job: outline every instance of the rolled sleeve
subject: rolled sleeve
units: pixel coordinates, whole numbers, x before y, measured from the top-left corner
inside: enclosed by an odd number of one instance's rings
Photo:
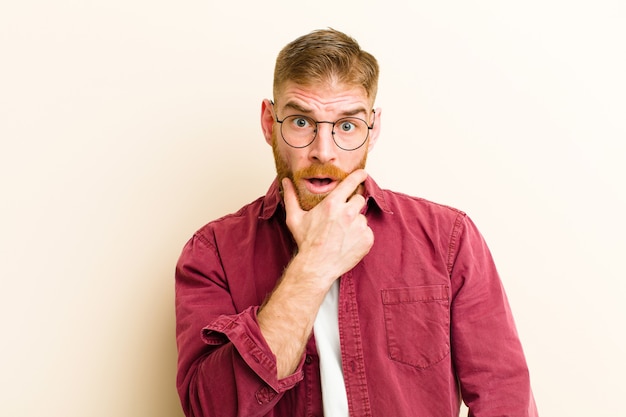
[[[259,306],[251,306],[240,312],[235,308],[219,255],[209,230],[197,233],[184,247],[176,268],[176,329],[178,352],[177,387],[185,415],[189,417],[230,416],[263,416],[273,408],[285,392],[303,378],[302,363],[292,375],[282,379],[277,378],[275,357],[263,337],[255,317]]]
[[[219,345],[228,341],[232,344],[246,364],[271,388],[278,393],[286,391],[303,379],[302,368],[304,361],[304,355],[295,373],[282,379],[277,378],[276,358],[263,338],[260,330],[256,321],[256,314],[259,307],[250,307],[243,312],[233,316],[222,316],[202,330],[202,339],[208,345]]]

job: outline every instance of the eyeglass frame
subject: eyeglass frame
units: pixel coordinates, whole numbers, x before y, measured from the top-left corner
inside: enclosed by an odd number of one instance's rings
[[[374,128],[375,116],[370,126],[365,120],[357,117],[344,117],[339,119],[334,122],[328,121],[318,121],[309,116],[298,114],[290,115],[283,118],[283,120],[279,120],[276,112],[274,108],[275,104],[272,100],[270,100],[275,118],[275,121],[281,125],[280,134],[281,132],[281,137],[286,144],[292,148],[301,149],[305,148],[311,145],[317,137],[320,123],[330,124],[332,125],[331,134],[333,141],[338,148],[348,152],[354,151],[362,147],[368,141],[370,131]],[[347,149],[338,144],[335,138],[335,127],[336,123],[345,119],[352,119],[350,118],[363,121],[368,129],[367,134],[362,143],[355,148]],[[310,120],[315,123],[315,133],[310,142],[302,146],[295,146],[289,143],[284,136],[282,129],[284,121],[290,117],[302,117]],[[372,109],[372,113],[376,114],[375,109]]]

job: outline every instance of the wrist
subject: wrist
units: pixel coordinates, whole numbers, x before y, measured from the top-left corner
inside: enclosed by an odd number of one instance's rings
[[[336,280],[337,276],[327,271],[327,265],[304,252],[299,252],[292,260],[284,272],[283,280],[287,280],[299,286],[302,291],[313,297],[318,296],[322,299],[331,287],[332,283]]]

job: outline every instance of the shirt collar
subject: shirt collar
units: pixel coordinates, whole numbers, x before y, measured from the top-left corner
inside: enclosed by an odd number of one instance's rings
[[[385,198],[383,190],[378,185],[369,175],[364,182],[365,189],[364,192],[364,196],[368,204],[368,209],[373,204],[384,213],[393,214]],[[268,220],[276,214],[278,207],[284,208],[283,200],[279,188],[277,179],[274,179],[267,192],[263,200],[263,208],[260,218],[264,220]]]

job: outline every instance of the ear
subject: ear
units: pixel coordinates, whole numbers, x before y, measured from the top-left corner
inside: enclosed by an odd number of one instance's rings
[[[368,144],[368,152],[372,150],[376,143],[380,133],[381,127],[381,119],[382,109],[378,108],[374,110],[373,124],[373,128],[370,130],[370,134]]]
[[[261,116],[261,125],[262,129],[266,142],[270,145],[272,145],[272,135],[274,127],[275,122],[272,103],[269,99],[264,99],[262,103]]]

